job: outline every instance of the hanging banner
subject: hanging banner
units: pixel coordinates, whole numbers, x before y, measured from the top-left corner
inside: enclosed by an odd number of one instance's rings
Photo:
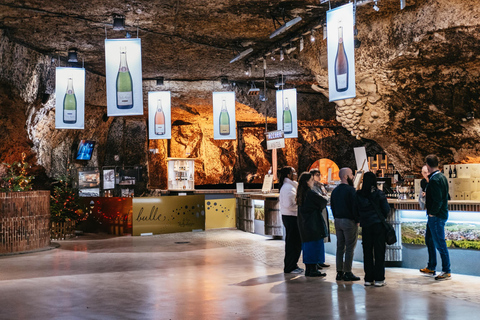
[[[235,92],[213,92],[213,101],[214,133],[214,140],[236,140],[236,131],[235,108]]]
[[[159,91],[157,92],[148,92],[148,108],[149,130],[149,139],[171,139],[171,91]]]
[[[284,138],[298,138],[297,115],[297,93],[296,89],[287,89],[283,90],[276,90],[276,101],[277,123],[277,130],[283,130],[284,134]]]
[[[141,43],[140,39],[105,39],[106,72],[107,100],[107,112],[108,116],[120,116],[143,115],[142,71],[141,54]]]
[[[344,99],[356,97],[355,82],[354,40],[353,29],[353,3],[349,3],[340,7],[327,11],[327,39],[328,61],[329,101]]]
[[[81,68],[76,68],[56,67],[55,94],[56,98],[55,119],[55,129],[84,129],[85,107],[85,69]]]

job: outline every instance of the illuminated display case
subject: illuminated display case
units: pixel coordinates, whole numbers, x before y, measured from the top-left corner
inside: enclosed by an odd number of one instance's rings
[[[194,159],[190,158],[167,158],[168,174],[168,190],[177,191],[185,191],[194,190]]]

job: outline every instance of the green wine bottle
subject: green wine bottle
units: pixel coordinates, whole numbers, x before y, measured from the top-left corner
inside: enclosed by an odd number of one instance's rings
[[[292,119],[292,115],[289,107],[288,98],[285,98],[283,114],[283,126],[284,134],[291,134],[293,130]]]
[[[220,135],[229,135],[230,133],[230,119],[226,105],[226,101],[224,99],[222,102],[222,108],[220,113],[219,122],[219,129]]]
[[[77,102],[73,87],[73,79],[74,78],[70,77],[68,78],[67,89],[64,97],[63,104],[63,122],[67,124],[72,124],[76,123],[77,119]]]
[[[116,81],[117,101],[117,109],[129,109],[133,108],[133,84],[131,75],[128,67],[126,55],[126,47],[120,47],[120,63]]]

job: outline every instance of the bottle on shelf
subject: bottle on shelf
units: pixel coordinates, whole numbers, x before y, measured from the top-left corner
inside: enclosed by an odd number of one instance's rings
[[[452,168],[450,165],[449,170],[448,175],[449,173],[449,178],[452,178]]]
[[[229,135],[230,133],[230,119],[226,104],[226,100],[222,100],[222,106],[219,118],[219,131],[220,135]]]
[[[117,109],[129,109],[133,108],[133,83],[132,79],[131,74],[128,67],[126,53],[126,47],[122,46],[120,49],[120,63],[116,81],[117,101]]]
[[[345,92],[348,88],[348,61],[343,41],[343,28],[341,25],[338,29],[338,43],[337,52],[335,60],[335,74],[336,92]]]
[[[293,130],[292,115],[289,105],[288,98],[285,98],[284,104],[283,115],[283,126],[284,134],[291,134]]]
[[[76,123],[77,119],[77,102],[73,86],[73,78],[69,76],[68,80],[67,87],[63,102],[63,122],[68,124],[72,124]]]
[[[456,165],[454,165],[453,174],[452,173],[452,178],[457,178],[457,172]]]

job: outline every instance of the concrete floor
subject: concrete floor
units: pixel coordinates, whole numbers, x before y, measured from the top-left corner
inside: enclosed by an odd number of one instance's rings
[[[388,285],[382,288],[364,287],[362,282],[335,282],[334,256],[327,254],[327,263],[332,264],[327,270],[327,279],[306,278],[302,275],[282,274],[284,242],[236,230],[214,230],[205,232],[170,234],[146,237],[105,237],[98,235],[86,235],[73,240],[59,242],[60,248],[36,253],[0,257],[0,319],[321,319],[454,319],[471,320],[480,318],[480,277],[453,274],[453,280],[440,282],[411,269],[388,268],[386,278]],[[363,277],[363,264],[355,262],[354,273]]]

